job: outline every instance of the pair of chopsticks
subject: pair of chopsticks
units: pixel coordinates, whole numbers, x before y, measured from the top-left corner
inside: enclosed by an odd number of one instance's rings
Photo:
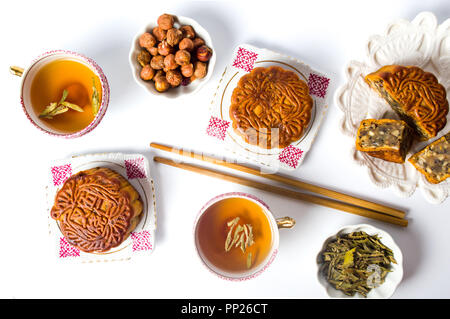
[[[199,154],[191,151],[186,151],[168,146],[155,143],[151,143],[150,146],[157,149],[188,157],[210,163],[233,169],[249,174],[262,177],[288,185],[301,190],[310,192],[318,195],[295,191],[289,189],[255,181],[242,177],[188,163],[175,161],[170,159],[157,156],[154,157],[154,161],[164,164],[209,176],[273,193],[295,199],[297,199],[332,208],[365,217],[405,227],[409,224],[405,217],[405,212],[394,208],[369,201],[304,182],[298,180],[275,174],[263,174],[259,170],[246,166],[229,162],[203,154]]]

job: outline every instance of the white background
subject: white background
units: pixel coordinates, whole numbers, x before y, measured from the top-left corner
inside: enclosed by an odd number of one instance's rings
[[[155,153],[148,145],[152,141],[223,155],[222,146],[204,133],[209,118],[208,107],[218,80],[236,45],[248,43],[290,55],[331,76],[333,93],[344,80],[343,69],[350,59],[361,60],[365,54],[364,45],[370,35],[383,33],[388,23],[400,18],[411,20],[421,11],[433,11],[441,24],[450,14],[449,1],[291,1],[223,1],[219,2],[155,1],[15,1],[1,1],[0,9],[1,48],[0,52],[1,106],[0,139],[1,143],[0,298],[321,298],[326,296],[316,277],[315,259],[325,239],[346,224],[369,223],[390,233],[404,254],[404,277],[393,298],[450,298],[450,199],[438,206],[427,203],[419,191],[409,198],[400,198],[388,189],[379,189],[371,183],[365,169],[354,164],[350,157],[351,138],[342,135],[338,129],[342,113],[332,101],[316,141],[300,169],[290,174],[300,179],[407,210],[410,224],[407,228],[397,227],[326,208],[279,197],[271,194],[152,163],[151,169],[157,190],[158,225],[155,250],[150,257],[123,262],[83,264],[67,264],[55,257],[49,241],[44,191],[50,160],[94,152],[141,152],[151,160]],[[92,58],[103,68],[112,89],[108,112],[102,122],[92,133],[77,139],[67,140],[46,136],[28,122],[19,104],[20,79],[9,74],[9,65],[26,66],[36,56],[50,49],[74,50]],[[279,253],[273,264],[259,278],[239,283],[223,281],[205,270],[195,255],[192,232],[194,218],[203,204],[215,195],[231,191],[244,191],[255,195],[267,202],[276,217],[288,215],[298,220],[295,229],[281,231]],[[195,96],[173,100],[151,96],[134,82],[128,62],[128,53],[134,34],[164,11],[193,18],[210,31],[217,56],[216,68],[210,82]]]

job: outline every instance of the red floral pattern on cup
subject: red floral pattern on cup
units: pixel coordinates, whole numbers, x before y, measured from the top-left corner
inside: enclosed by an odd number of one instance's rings
[[[209,124],[206,130],[207,135],[218,138],[218,139],[223,140],[225,139],[227,130],[230,124],[230,122],[220,119],[216,117],[212,116],[210,119]]]
[[[296,168],[301,157],[303,153],[304,152],[300,149],[291,145],[289,145],[289,146],[283,149],[279,156],[279,161],[286,164],[292,168]]]
[[[330,79],[313,73],[311,73],[308,79],[308,84],[310,92],[310,94],[323,98],[325,97],[327,93],[327,89],[330,81]]]
[[[60,240],[59,252],[59,256],[60,258],[73,257],[79,257],[80,255],[80,250],[70,244],[66,241],[65,237],[61,237]]]
[[[237,68],[243,69],[244,71],[249,72],[254,68],[254,64],[257,59],[258,55],[257,53],[250,51],[240,47],[238,50],[235,58],[232,65]]]
[[[126,171],[128,179],[142,178],[146,178],[147,176],[145,169],[144,160],[143,158],[134,158],[136,159],[131,159],[123,161],[125,162]]]
[[[131,233],[132,245],[132,250],[135,251],[145,251],[152,250],[151,235],[150,231],[145,230],[144,231],[138,232],[133,232]]]
[[[58,186],[63,184],[72,174],[72,169],[71,164],[64,164],[66,165],[57,166],[53,166],[51,169],[52,176],[53,178],[53,182],[54,186]]]

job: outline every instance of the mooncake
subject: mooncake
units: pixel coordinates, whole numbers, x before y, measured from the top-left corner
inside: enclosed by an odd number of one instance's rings
[[[450,131],[448,133],[427,146],[425,148],[411,156],[408,161],[413,164],[416,169],[423,174],[430,183],[437,184],[447,179],[450,175]]]
[[[384,160],[397,163],[404,163],[406,155],[411,145],[413,137],[413,131],[403,120],[381,119],[366,119],[361,122],[357,134],[356,146],[357,150],[368,153],[371,156],[383,159]]]
[[[439,131],[446,125],[449,106],[446,96],[446,91],[433,74],[423,71],[420,67],[410,66],[388,65],[381,68],[377,71],[366,76],[365,81],[385,99],[396,113],[414,129],[419,136],[421,140],[427,140],[436,136]]]
[[[121,244],[136,227],[140,219],[143,208],[139,194],[133,187],[122,175],[108,168],[93,168],[78,173],[68,178],[56,195],[54,204],[50,213],[52,218],[58,221],[59,227],[67,242],[85,252],[104,252]]]
[[[309,89],[307,83],[299,78],[296,73],[277,66],[255,68],[249,73],[240,78],[237,87],[233,90],[229,112],[234,131],[244,139],[246,143],[268,149],[277,148],[283,148],[300,139],[309,125],[313,104],[313,100],[309,94]]]

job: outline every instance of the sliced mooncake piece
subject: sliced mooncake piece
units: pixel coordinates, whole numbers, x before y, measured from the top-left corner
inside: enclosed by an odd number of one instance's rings
[[[366,119],[361,122],[357,133],[356,148],[360,151],[365,152],[371,156],[383,159],[384,160],[397,163],[404,163],[406,155],[411,145],[413,134],[413,130],[409,127],[407,123],[401,120],[383,119]]]
[[[450,176],[450,132],[449,132],[409,158],[409,162],[413,164],[415,168],[423,174],[430,183],[436,184],[442,182]]]
[[[419,68],[414,66],[387,65],[370,74],[365,77],[365,81],[383,97],[397,114],[413,128],[420,137],[421,140],[427,140],[436,136],[439,131],[445,127],[447,121],[446,117],[449,111],[449,104],[446,97],[446,90],[438,81],[434,75]]]

